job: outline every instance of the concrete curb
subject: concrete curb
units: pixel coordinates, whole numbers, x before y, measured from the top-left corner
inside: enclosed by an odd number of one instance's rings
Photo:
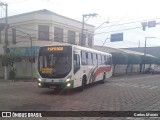
[[[17,79],[13,80],[8,80],[0,79],[0,83],[4,83],[15,82],[36,82],[38,80],[25,79],[21,79],[15,80]]]
[[[110,80],[114,79],[118,79],[130,77],[135,77],[146,76],[150,76],[153,74],[128,74],[126,75],[121,75],[111,76],[113,77],[109,78]],[[33,79],[22,79],[24,78],[20,79],[8,80],[0,79],[0,83],[4,83],[15,82],[37,82],[37,80],[35,79],[31,80]]]

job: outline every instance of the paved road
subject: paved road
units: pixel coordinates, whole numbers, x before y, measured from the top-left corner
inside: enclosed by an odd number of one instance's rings
[[[38,88],[36,82],[0,82],[0,111],[62,111],[60,110],[67,111],[124,111],[160,111],[160,75],[135,75],[137,76],[117,77],[112,78],[104,84],[98,84],[87,87],[83,92],[74,91],[61,93],[57,93],[50,89],[46,89]],[[120,120],[118,119],[125,120],[146,120],[147,118],[130,118],[132,117],[122,118],[90,117],[73,118],[68,117],[62,119],[65,120]],[[47,120],[51,120],[54,118],[42,118]],[[56,120],[61,120],[61,117],[57,117]],[[154,120],[154,119],[158,120],[158,118],[148,118]],[[14,118],[16,120],[18,119]]]

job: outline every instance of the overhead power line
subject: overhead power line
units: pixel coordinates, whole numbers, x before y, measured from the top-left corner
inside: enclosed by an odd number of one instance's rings
[[[132,28],[121,29],[117,30],[104,32],[96,33],[93,35],[101,34],[105,34],[110,33],[123,31],[135,29],[140,28],[142,27],[134,27]]]

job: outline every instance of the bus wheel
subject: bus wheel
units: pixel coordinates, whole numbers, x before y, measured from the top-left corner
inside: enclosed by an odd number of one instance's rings
[[[79,86],[79,91],[81,91],[81,93],[84,89],[84,80],[82,80],[82,83],[80,87]]]
[[[79,89],[81,91],[83,91],[86,85],[86,76],[83,76],[81,85]]]
[[[101,79],[101,84],[104,84],[106,79],[106,74],[104,73],[102,81]]]

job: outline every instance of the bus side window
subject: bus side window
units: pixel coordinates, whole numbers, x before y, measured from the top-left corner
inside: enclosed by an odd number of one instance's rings
[[[109,56],[109,62],[108,62],[110,66],[112,63],[112,58],[113,57]]]
[[[102,64],[105,64],[105,57],[106,56],[102,55]]]
[[[74,54],[74,75],[80,68],[80,58],[78,54]]]
[[[105,56],[105,65],[108,65],[108,56]]]
[[[97,54],[93,53],[92,55],[94,56],[92,56],[93,60],[93,64],[96,65],[97,65]]]
[[[101,55],[98,55],[98,64],[99,66],[102,62],[101,59]]]
[[[88,51],[87,55],[87,59],[88,65],[92,65],[93,64],[92,59],[92,53],[89,53]]]
[[[87,65],[87,55],[85,51],[81,51],[81,59],[82,65]]]

